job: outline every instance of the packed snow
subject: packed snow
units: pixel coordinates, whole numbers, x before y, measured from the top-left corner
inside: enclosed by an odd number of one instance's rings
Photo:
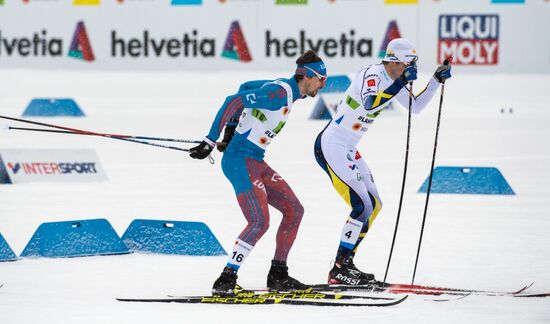
[[[461,74],[458,68],[446,86],[437,151],[436,166],[491,166],[499,168],[515,192],[515,196],[432,194],[430,201],[421,253],[415,283],[462,288],[513,291],[533,282],[530,292],[550,292],[550,214],[550,145],[548,75]],[[284,306],[149,304],[121,303],[115,297],[161,297],[171,294],[186,295],[207,294],[226,262],[226,258],[135,254],[78,258],[24,258],[0,265],[0,323],[296,323],[550,323],[550,298],[472,297],[444,302],[427,301],[424,296],[413,296],[398,306],[379,308]],[[18,256],[42,222],[106,218],[121,236],[134,218],[206,222],[227,252],[245,224],[231,186],[220,170],[221,153],[213,153],[216,164],[190,159],[186,153],[97,137],[1,130],[0,148],[54,148],[95,149],[110,181],[89,183],[41,183],[0,185],[0,232]],[[84,111],[86,118],[42,118],[33,120],[99,132],[202,140],[226,95],[233,93],[244,80],[289,77],[291,73],[221,71],[216,73],[164,73],[2,70],[0,81],[0,115],[19,117],[32,98],[74,98]],[[265,160],[287,180],[305,207],[303,222],[288,261],[291,275],[306,283],[325,283],[338,244],[341,228],[350,211],[313,157],[313,142],[327,122],[308,120],[317,98],[298,101],[284,129],[268,149]],[[397,214],[404,162],[407,124],[405,108],[392,112],[382,113],[360,144],[360,152],[369,164],[383,201],[382,210],[355,259],[356,266],[383,279]],[[422,114],[413,116],[409,167],[399,230],[388,281],[410,284],[426,196],[416,192],[430,171],[439,99],[439,92]],[[271,208],[271,226],[239,272],[239,283],[246,287],[264,287],[273,252],[280,214]],[[431,75],[421,74],[414,88],[420,90]],[[0,119],[1,125],[25,126]]]

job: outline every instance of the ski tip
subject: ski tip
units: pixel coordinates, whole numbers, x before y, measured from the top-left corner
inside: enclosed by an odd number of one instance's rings
[[[471,291],[466,294],[462,295],[458,295],[458,297],[454,298],[436,299],[424,299],[427,301],[444,302],[455,301],[463,299],[471,295],[472,295],[473,291]]]
[[[406,295],[400,299],[396,300],[395,303],[396,304],[402,303],[404,301],[410,296],[408,294]]]
[[[520,289],[511,293],[513,295],[517,295],[523,293],[531,287],[533,286],[534,282],[531,283],[527,285],[526,285]]]
[[[550,292],[545,292],[547,293],[541,293],[525,294],[521,294],[515,295],[512,297],[521,298],[537,298],[537,297],[541,298],[546,297],[550,297]]]
[[[400,298],[395,300],[395,301],[379,306],[394,306],[400,304],[406,300],[409,296],[408,294]]]
[[[148,300],[143,300],[131,298],[127,298],[115,297],[116,301],[123,302],[139,302],[137,301],[141,302],[146,301]]]

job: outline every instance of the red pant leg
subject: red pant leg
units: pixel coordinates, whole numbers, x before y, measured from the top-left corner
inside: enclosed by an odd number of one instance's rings
[[[266,167],[262,175],[263,183],[267,193],[267,202],[282,213],[282,220],[279,226],[276,238],[276,247],[274,260],[286,261],[290,250],[295,240],[304,211],[304,208],[286,181],[268,165],[264,162]]]

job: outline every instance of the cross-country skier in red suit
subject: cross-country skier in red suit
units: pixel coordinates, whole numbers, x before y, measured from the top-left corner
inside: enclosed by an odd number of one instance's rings
[[[308,288],[303,284],[288,275],[287,257],[295,239],[304,211],[303,207],[286,181],[264,161],[264,154],[267,147],[283,128],[296,100],[309,96],[314,97],[325,84],[327,76],[324,62],[312,51],[307,51],[296,60],[297,67],[293,76],[287,79],[249,81],[241,85],[239,92],[228,97],[217,114],[209,133],[202,143],[190,150],[190,157],[203,160],[212,152],[224,126],[225,130],[223,141],[218,145],[218,149],[224,152],[222,163],[223,172],[233,186],[240,207],[248,223],[236,240],[227,263],[220,276],[215,282],[212,290],[213,294],[222,295],[235,293],[237,272],[256,244],[269,227],[269,205],[280,211],[283,215],[276,237],[276,246],[271,268],[267,277],[267,287],[272,290],[290,291]]]

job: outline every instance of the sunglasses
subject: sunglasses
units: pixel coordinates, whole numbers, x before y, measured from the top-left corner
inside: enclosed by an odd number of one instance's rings
[[[316,71],[306,66],[304,66],[305,68],[314,73],[317,78],[321,81],[326,81],[327,77],[328,76],[324,76],[320,74]]]
[[[414,56],[412,60],[409,62],[402,62],[406,65],[404,66],[416,65],[416,60],[417,62],[418,58],[417,56]]]

